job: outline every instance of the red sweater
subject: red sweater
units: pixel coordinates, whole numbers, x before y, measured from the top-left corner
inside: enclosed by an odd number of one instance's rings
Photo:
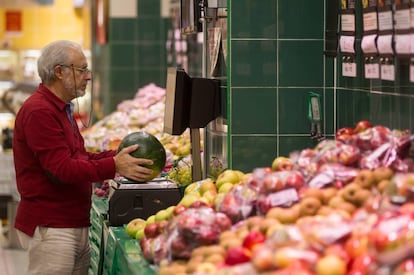
[[[15,228],[33,237],[36,226],[42,226],[58,228],[69,228],[86,227],[90,225],[90,215],[92,183],[115,177],[114,151],[95,153],[86,152],[83,139],[76,124],[72,126],[65,109],[67,103],[61,100],[43,85],[41,83],[36,92],[27,99],[17,114],[13,136],[13,149],[17,187],[21,197],[15,220]]]

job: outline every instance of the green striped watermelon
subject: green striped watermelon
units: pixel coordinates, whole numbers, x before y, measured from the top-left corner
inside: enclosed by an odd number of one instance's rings
[[[159,175],[164,167],[166,162],[166,153],[165,149],[160,141],[154,136],[144,131],[138,131],[129,134],[123,138],[118,148],[118,152],[124,148],[133,145],[137,144],[139,145],[138,149],[129,154],[133,156],[132,157],[150,159],[154,161],[153,165],[148,165],[144,166],[153,170],[153,173],[145,181],[149,181],[153,179]]]

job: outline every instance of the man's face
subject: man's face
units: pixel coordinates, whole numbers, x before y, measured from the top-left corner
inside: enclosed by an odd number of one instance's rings
[[[86,58],[83,53],[74,53],[72,61],[73,63],[69,64],[65,64],[63,72],[64,76],[62,80],[65,91],[68,96],[72,99],[83,96],[85,95],[85,91],[89,80],[91,80],[91,73],[88,68],[88,64],[87,63]]]

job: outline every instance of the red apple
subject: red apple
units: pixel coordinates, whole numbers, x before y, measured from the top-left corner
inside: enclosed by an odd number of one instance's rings
[[[303,175],[299,172],[298,171],[294,171],[293,173],[286,178],[286,183],[287,187],[291,187],[297,189],[297,190],[305,184],[305,179]]]
[[[274,257],[274,252],[272,248],[269,247],[271,246],[267,246],[263,245],[265,246],[260,246],[256,249],[254,250],[252,258],[252,263],[254,267],[255,267],[257,271],[261,272],[274,269],[275,268],[275,264],[273,259]]]
[[[160,223],[158,222],[152,222],[154,223],[147,224],[144,229],[144,231],[145,237],[150,238],[154,238],[158,236],[161,232]]]
[[[337,130],[335,135],[336,139],[336,140],[341,141],[345,143],[349,140],[350,140],[353,134],[354,134],[354,130],[352,128],[348,127],[344,127]]]
[[[369,267],[373,268],[372,266],[375,261],[375,259],[373,255],[366,253],[359,256],[358,256],[352,261],[350,269],[350,274],[359,275],[363,275],[370,274],[372,273],[368,273],[369,271],[368,272]]]
[[[222,232],[223,231],[230,229],[232,225],[232,223],[229,217],[223,213],[219,212],[215,213],[214,224],[218,226]]]
[[[414,271],[414,259],[412,258],[408,259],[407,259],[398,264],[394,271],[397,274],[401,274],[405,272],[410,272]]]
[[[243,247],[236,246],[228,249],[227,254],[226,252],[225,263],[227,265],[234,265],[244,263],[250,261],[251,257],[250,251],[247,249]]]
[[[348,254],[351,258],[355,258],[362,255],[366,254],[368,250],[368,237],[366,236],[352,236],[346,240],[344,247]]]
[[[254,230],[248,233],[248,234],[244,239],[242,245],[243,247],[248,249],[251,251],[252,251],[259,245],[265,242],[266,238],[264,234],[259,231],[256,231]]]
[[[183,205],[179,204],[177,205],[176,205],[173,211],[173,216],[178,216],[178,215],[188,209],[187,208],[187,207]]]
[[[285,185],[282,179],[277,172],[276,173],[272,173],[267,175],[264,179],[262,184],[261,193],[265,193],[266,194],[279,191],[285,188]]]
[[[364,131],[369,128],[373,127],[372,126],[371,122],[370,122],[366,120],[362,120],[358,122],[355,127],[354,132],[355,133],[359,133]]]

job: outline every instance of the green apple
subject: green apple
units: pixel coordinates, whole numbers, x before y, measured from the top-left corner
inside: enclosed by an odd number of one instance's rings
[[[159,210],[155,215],[155,221],[157,222],[161,221],[168,220],[169,216],[168,211],[165,209],[161,209],[163,210]]]
[[[138,230],[135,236],[135,239],[139,240],[143,239],[142,238],[145,234],[144,232],[145,226],[144,226]]]
[[[229,192],[234,186],[235,185],[229,182],[225,182],[227,183],[223,183],[218,190],[218,193],[223,193],[225,194]]]
[[[184,191],[184,195],[191,193],[199,193],[199,183],[197,182],[193,182],[195,183],[192,183],[186,187]]]
[[[155,222],[155,214],[150,216],[149,216],[146,221],[146,224],[150,224]]]
[[[179,205],[183,205],[187,207],[189,207],[196,201],[200,199],[200,196],[197,191],[197,194],[193,193],[185,194],[178,204]]]
[[[210,179],[205,179],[207,180],[202,181],[199,188],[199,193],[202,195],[208,191],[217,191],[215,183]]]
[[[212,190],[208,190],[203,193],[202,198],[208,199],[206,200],[211,204],[212,204],[217,194],[217,192],[214,187],[214,189]]]
[[[290,158],[282,156],[278,156],[280,157],[276,157],[273,161],[271,167],[273,171],[289,171],[293,169],[293,164]]]
[[[170,219],[172,217],[174,210],[176,206],[174,205],[172,205],[165,209],[166,210],[168,215],[167,219]]]
[[[128,222],[128,223],[125,228],[125,231],[130,237],[135,238],[135,236],[137,232],[140,228],[145,226],[146,222],[147,221],[141,218],[136,218]]]
[[[219,189],[223,183],[229,182],[233,184],[238,183],[241,179],[240,174],[240,170],[238,173],[237,170],[225,170],[217,177],[216,184],[217,189]]]

